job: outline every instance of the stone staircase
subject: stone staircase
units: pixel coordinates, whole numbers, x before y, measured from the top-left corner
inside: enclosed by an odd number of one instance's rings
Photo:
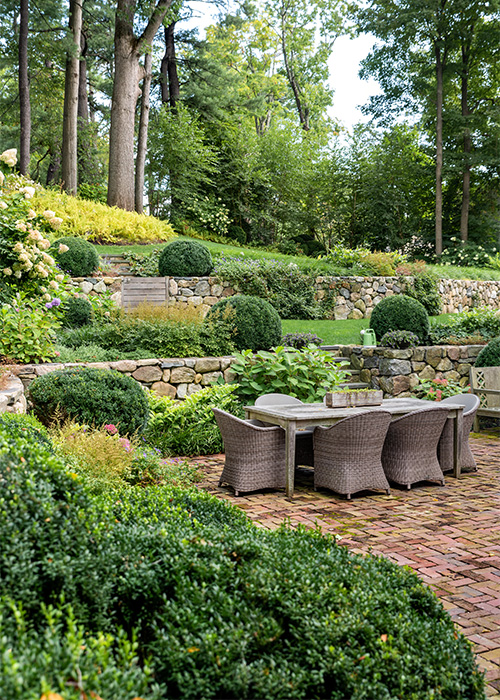
[[[353,368],[348,358],[339,354],[339,345],[322,345],[320,349],[330,352],[334,357],[334,361],[339,362],[348,362],[348,365],[344,365],[344,369],[349,372],[348,382],[343,383],[341,386],[346,388],[355,389],[366,389],[370,388],[369,384],[360,381],[359,375],[361,370]]]

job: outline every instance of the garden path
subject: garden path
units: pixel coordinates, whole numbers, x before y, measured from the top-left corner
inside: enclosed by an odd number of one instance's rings
[[[296,482],[296,497],[290,502],[281,491],[266,491],[235,498],[231,488],[217,486],[223,463],[224,455],[194,458],[204,475],[200,487],[239,506],[259,525],[272,529],[277,527],[287,518],[291,524],[303,523],[311,528],[319,524],[324,531],[341,536],[341,542],[355,552],[381,554],[402,565],[408,565],[435,591],[459,628],[474,644],[480,666],[486,673],[488,699],[500,699],[500,438],[494,435],[471,436],[471,445],[479,466],[479,472],[463,475],[459,482],[451,477],[447,478],[445,488],[434,485],[419,486],[409,491],[393,488],[390,496],[380,495],[356,497],[348,501],[326,490],[314,492],[312,484],[312,472],[302,468]]]

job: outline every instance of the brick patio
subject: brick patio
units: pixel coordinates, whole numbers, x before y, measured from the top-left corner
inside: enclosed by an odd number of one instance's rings
[[[231,488],[217,486],[223,463],[223,454],[194,459],[205,475],[200,486],[220,498],[228,500],[243,509],[254,522],[267,528],[277,528],[285,519],[313,527],[320,523],[323,530],[341,536],[343,543],[355,552],[381,554],[401,565],[408,565],[435,591],[459,628],[474,643],[480,665],[486,672],[488,698],[500,699],[500,439],[496,435],[471,436],[471,445],[479,466],[479,472],[463,475],[458,482],[451,477],[447,477],[445,487],[434,485],[418,486],[409,491],[393,487],[391,495],[362,495],[348,501],[326,490],[313,492],[311,470],[301,470],[296,481],[295,499],[291,502],[281,491],[265,491],[235,498]]]

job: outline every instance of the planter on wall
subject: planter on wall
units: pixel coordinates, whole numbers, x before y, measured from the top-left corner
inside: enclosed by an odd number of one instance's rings
[[[383,392],[379,390],[368,390],[364,391],[326,392],[326,406],[334,408],[347,407],[362,406],[381,405],[383,398]]]

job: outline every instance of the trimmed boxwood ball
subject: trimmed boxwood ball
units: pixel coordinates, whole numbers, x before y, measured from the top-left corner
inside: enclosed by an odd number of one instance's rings
[[[87,299],[76,297],[72,297],[64,304],[63,311],[63,326],[70,328],[78,328],[87,325],[91,322],[92,312],[92,306]]]
[[[282,334],[281,319],[275,308],[267,301],[258,297],[243,295],[238,295],[222,299],[211,307],[206,317],[207,321],[217,321],[226,322],[234,326],[234,333],[233,340],[238,350],[250,349],[254,351],[261,350],[268,350],[272,347],[280,345]]]
[[[84,277],[92,274],[99,267],[99,258],[96,248],[89,242],[82,238],[68,237],[63,237],[52,244],[50,251],[60,267],[66,272],[75,277]],[[62,254],[58,252],[60,244],[67,246],[68,250]]]
[[[196,241],[184,240],[175,240],[164,248],[161,253],[159,260],[159,276],[197,277],[208,275],[212,269],[213,265],[211,255],[208,249],[204,246]]]
[[[37,378],[30,384],[29,393],[36,416],[45,425],[49,425],[56,419],[72,418],[82,423],[98,426],[114,423],[122,434],[129,433],[142,432],[146,426],[149,413],[147,397],[141,385],[132,378],[117,371],[84,367],[77,367],[64,370],[57,370]]]
[[[418,336],[420,342],[425,343],[428,337],[430,327],[428,315],[423,305],[415,299],[406,295],[400,294],[382,299],[373,310],[370,320],[370,326],[375,332],[377,339],[381,339],[385,334],[391,331],[411,331]]]
[[[480,352],[477,357],[475,364],[476,367],[495,367],[500,366],[500,336],[490,341]]]

